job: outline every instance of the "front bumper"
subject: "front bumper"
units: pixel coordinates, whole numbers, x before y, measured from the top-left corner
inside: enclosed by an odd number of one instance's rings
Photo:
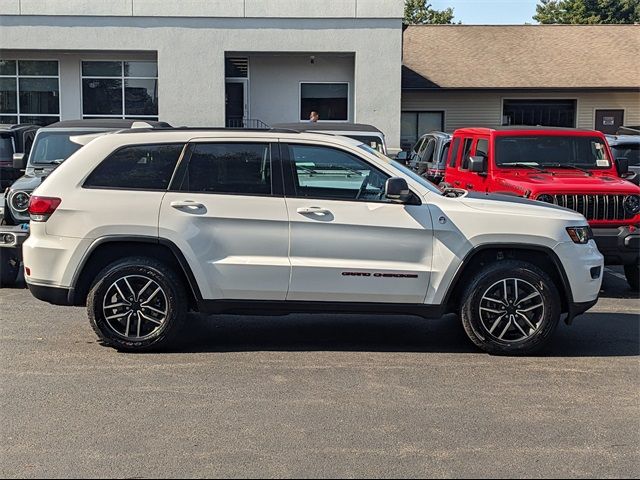
[[[640,253],[640,230],[638,227],[624,226],[616,228],[593,228],[594,239],[599,250],[605,258],[605,264],[622,265],[631,264],[639,261]]]
[[[29,236],[29,224],[22,224],[24,225],[12,226],[0,226],[0,248],[5,248],[18,250],[20,253],[22,250],[22,245]]]

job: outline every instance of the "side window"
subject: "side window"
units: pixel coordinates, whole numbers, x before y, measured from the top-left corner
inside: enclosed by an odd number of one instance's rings
[[[428,142],[422,153],[421,157],[421,161],[423,162],[432,163],[433,161],[433,157],[435,150],[436,143],[435,139],[431,138]]]
[[[338,199],[368,201],[384,201],[384,187],[389,176],[376,169],[363,160],[346,152],[331,148],[316,146],[291,144],[289,148],[289,156],[292,162],[295,191],[298,197]]]
[[[468,168],[469,160],[469,156],[471,149],[472,144],[473,142],[473,138],[465,138],[464,141],[462,155],[462,160],[461,167],[459,167],[463,170],[467,170]]]
[[[419,139],[412,149],[412,151],[418,154],[422,148],[426,140],[426,137],[422,137],[424,138]]]
[[[184,147],[184,144],[157,144],[153,145],[137,145],[127,146],[116,151],[110,155],[97,166],[84,183],[84,187],[97,188],[114,188],[144,190],[163,190],[167,189],[179,157]]]
[[[460,143],[460,138],[458,137],[454,139],[452,148],[451,149],[449,164],[449,167],[454,168],[456,165],[456,161],[457,161]]]
[[[437,160],[437,168],[444,169],[445,167],[446,161],[448,157],[449,151],[451,144],[451,142],[447,142],[443,147],[439,157]]]
[[[185,174],[180,187],[180,191],[217,193],[226,194],[267,195],[272,194],[271,173],[271,157],[269,144],[259,143],[195,143],[193,148]]]
[[[479,139],[476,145],[475,155],[479,156],[483,156],[484,158],[488,158],[488,150],[489,146],[488,141],[487,139]]]

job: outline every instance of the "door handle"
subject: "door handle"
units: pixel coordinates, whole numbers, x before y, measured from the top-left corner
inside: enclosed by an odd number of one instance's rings
[[[326,209],[325,208],[312,206],[313,207],[302,207],[297,209],[297,213],[304,214],[309,214],[326,215],[330,213],[330,211]]]
[[[203,209],[206,207],[201,203],[190,200],[186,200],[184,201],[174,201],[170,203],[170,206],[176,209],[183,209],[196,210]]]
[[[468,189],[473,189],[473,184],[467,184],[466,187]]]
[[[454,181],[454,183],[453,181],[454,185],[460,185],[461,182],[459,181]]]

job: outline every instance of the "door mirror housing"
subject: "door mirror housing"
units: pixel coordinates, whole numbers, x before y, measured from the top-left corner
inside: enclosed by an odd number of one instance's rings
[[[396,155],[395,160],[401,162],[401,163],[405,163],[409,158],[409,152],[405,151],[401,151]]]
[[[406,203],[412,198],[412,194],[405,179],[400,177],[391,177],[386,181],[385,186],[385,197],[395,202],[400,203]]]
[[[486,173],[487,167],[487,161],[486,157],[482,156],[469,156],[469,171],[477,173]]]
[[[629,163],[628,158],[624,157],[618,157],[615,161],[616,167],[619,175],[622,176],[626,175],[629,171]]]
[[[27,160],[24,153],[14,153],[13,156],[13,168],[15,169],[24,170],[26,167]]]

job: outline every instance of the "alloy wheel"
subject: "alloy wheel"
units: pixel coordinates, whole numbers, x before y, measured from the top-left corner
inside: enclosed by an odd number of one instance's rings
[[[163,289],[155,280],[143,275],[129,275],[117,279],[108,289],[103,301],[103,315],[108,326],[118,335],[129,340],[134,340],[138,341],[147,339],[163,327],[168,315],[168,305],[167,296]]]
[[[514,278],[508,278],[499,281],[490,286],[483,295],[480,302],[479,312],[481,323],[488,334],[499,341],[512,343],[524,341],[534,335],[540,328],[543,322],[545,311],[544,303],[542,295],[538,288],[525,280]]]

